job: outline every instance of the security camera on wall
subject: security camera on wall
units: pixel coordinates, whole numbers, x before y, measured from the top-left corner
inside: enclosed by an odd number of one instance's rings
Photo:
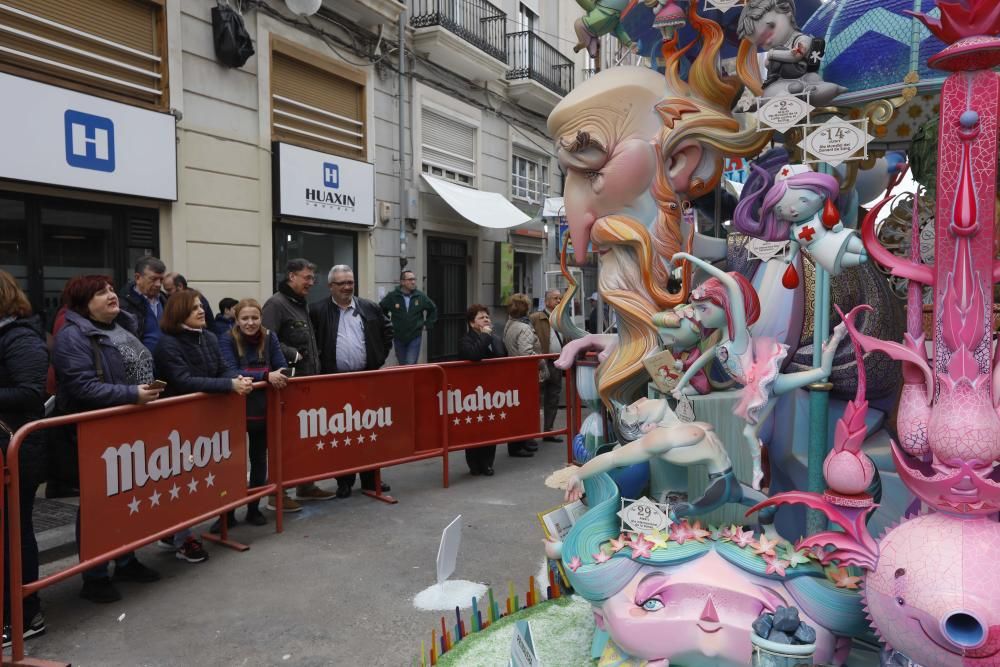
[[[310,16],[314,14],[320,9],[323,0],[285,0],[288,9],[293,13],[300,16]]]

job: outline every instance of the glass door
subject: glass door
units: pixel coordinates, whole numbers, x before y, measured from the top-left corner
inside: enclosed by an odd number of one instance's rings
[[[344,231],[328,231],[277,224],[275,228],[274,259],[274,289],[285,280],[285,266],[290,259],[305,258],[316,265],[316,281],[307,298],[309,303],[315,302],[330,298],[327,278],[329,271],[334,265],[347,264],[356,270],[357,250],[357,234]],[[356,284],[356,294],[361,297],[377,301],[376,295],[362,294]]]

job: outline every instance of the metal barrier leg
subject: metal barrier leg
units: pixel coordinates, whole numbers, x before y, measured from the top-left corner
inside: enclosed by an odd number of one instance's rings
[[[395,504],[399,501],[392,496],[381,493],[381,476],[380,469],[375,469],[375,476],[374,491],[364,490],[361,492],[365,495],[389,504]]]
[[[201,537],[205,540],[221,545],[240,552],[246,551],[250,549],[248,545],[229,539],[228,534],[228,518],[227,513],[220,516],[221,526],[221,531],[219,535],[208,533],[202,533]]]

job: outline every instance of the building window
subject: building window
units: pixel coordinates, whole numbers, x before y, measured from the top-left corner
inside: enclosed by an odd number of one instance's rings
[[[367,157],[366,143],[365,76],[285,40],[271,35],[271,66],[272,140],[285,142],[344,157],[361,160]]]
[[[5,0],[0,3],[0,71],[148,108],[166,109],[168,105],[167,52],[166,26],[162,1],[147,0]]]
[[[511,174],[512,198],[525,200],[540,205],[549,192],[548,167],[541,159],[514,154],[511,163],[512,167]]]
[[[421,145],[423,173],[471,187],[475,187],[476,157],[476,128],[427,108],[422,108],[422,136]]]

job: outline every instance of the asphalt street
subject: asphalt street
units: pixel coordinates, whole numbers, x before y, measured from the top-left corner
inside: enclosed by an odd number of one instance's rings
[[[398,504],[388,505],[356,493],[347,499],[307,503],[303,512],[286,515],[284,534],[275,534],[272,511],[267,526],[236,525],[232,536],[252,547],[243,554],[206,542],[212,558],[201,564],[188,564],[150,545],[139,552],[140,561],[160,571],[164,579],[154,584],[120,584],[122,601],[101,606],[78,598],[80,579],[65,581],[42,592],[48,633],[26,643],[29,656],[69,661],[78,666],[204,665],[291,666],[349,665],[394,667],[414,664],[421,643],[439,623],[440,613],[416,610],[411,602],[417,593],[435,583],[435,560],[442,528],[461,513],[464,534],[454,578],[485,583],[502,592],[512,579],[523,590],[544,559],[536,513],[559,505],[562,494],[543,485],[546,476],[565,465],[566,449],[563,443],[543,443],[535,458],[509,458],[503,445],[498,447],[494,478],[469,476],[462,452],[450,455],[451,486],[443,489],[440,458],[384,470]],[[64,560],[43,565],[43,575],[74,561]],[[321,486],[336,488],[332,479]]]

